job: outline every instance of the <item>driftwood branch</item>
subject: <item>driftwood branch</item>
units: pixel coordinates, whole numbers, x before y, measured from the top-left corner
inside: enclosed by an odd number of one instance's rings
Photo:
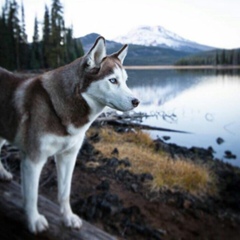
[[[95,120],[98,122],[103,122],[113,126],[118,126],[128,128],[136,128],[146,130],[153,130],[169,132],[184,133],[191,133],[189,132],[180,130],[164,128],[160,127],[156,127],[139,123],[134,122],[133,120],[137,118],[139,118],[139,116],[133,116],[133,118],[127,117],[125,118],[130,120],[124,120],[124,118],[117,116],[111,116],[109,117],[100,117]]]
[[[26,225],[26,220],[25,215],[22,208],[22,198],[19,184],[13,181],[8,183],[4,182],[0,182],[0,225],[1,223],[0,239],[22,239],[26,240],[30,239],[39,240],[79,240],[115,240],[116,238],[110,235],[83,220],[83,227],[78,231],[70,229],[64,226],[61,220],[59,211],[59,207],[54,203],[42,196],[39,196],[39,211],[46,216],[49,222],[49,229],[42,233],[35,236],[28,231]]]

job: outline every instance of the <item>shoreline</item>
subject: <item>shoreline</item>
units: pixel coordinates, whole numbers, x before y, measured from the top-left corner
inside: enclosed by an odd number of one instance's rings
[[[134,66],[124,66],[125,69],[130,70],[196,70],[194,69],[199,70],[209,69],[216,70],[240,70],[240,65],[236,65],[232,66],[228,65],[229,66],[220,65],[214,66],[216,65],[187,65],[183,66],[167,65],[155,65],[143,66],[135,65],[137,66],[132,65]]]
[[[141,131],[146,130],[150,135],[152,140],[155,141],[159,139],[163,141],[170,146],[177,146],[182,149],[189,148],[197,148],[206,150],[211,149],[212,153],[212,158],[217,160],[222,161],[227,164],[229,164],[235,167],[240,168],[240,164],[237,164],[239,156],[238,157],[232,149],[224,148],[222,155],[216,153],[221,150],[214,147],[218,147],[226,140],[216,135],[216,140],[217,146],[213,147],[214,143],[204,146],[199,143],[195,145],[193,144],[187,145],[181,144],[171,140],[171,133],[192,134],[194,133],[186,131],[178,129],[155,127],[152,125],[147,125],[142,122],[144,118],[152,117],[152,115],[148,115],[147,113],[141,112],[126,113],[120,114],[114,111],[110,111],[100,116],[96,119],[96,123],[99,122],[116,127],[124,128],[128,129],[129,128],[140,129]],[[152,131],[162,132],[162,137],[158,137],[156,138],[152,137],[150,133]]]

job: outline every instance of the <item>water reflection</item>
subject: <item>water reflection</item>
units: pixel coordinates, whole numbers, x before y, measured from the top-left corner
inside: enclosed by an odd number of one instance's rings
[[[212,146],[216,152],[216,157],[228,161],[224,157],[226,149],[237,155],[237,160],[231,160],[232,164],[240,166],[240,151],[238,144],[240,133],[240,80],[240,76],[239,72],[201,71],[150,70],[129,70],[128,73],[130,80],[128,84],[139,97],[141,100],[141,104],[137,110],[149,113],[156,113],[154,117],[145,119],[144,124],[175,129],[192,132],[194,134],[188,134],[168,133],[171,138],[169,142],[172,142],[189,147],[194,146],[207,147]],[[161,137],[167,134],[154,131],[150,133],[154,138]],[[165,113],[166,117],[172,115],[176,116],[173,121],[162,117]],[[223,138],[224,142],[220,145],[215,141],[219,137]]]

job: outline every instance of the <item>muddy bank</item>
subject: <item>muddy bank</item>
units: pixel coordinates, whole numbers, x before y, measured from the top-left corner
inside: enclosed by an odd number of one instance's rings
[[[196,196],[174,189],[161,189],[156,192],[150,191],[147,183],[153,179],[151,173],[134,174],[129,171],[127,167],[131,166],[131,156],[127,159],[119,159],[117,153],[118,149],[113,149],[113,156],[110,158],[103,157],[101,153],[94,148],[94,142],[101,141],[101,139],[97,133],[87,138],[79,154],[74,172],[72,187],[72,206],[75,212],[83,218],[110,233],[120,239],[225,239],[239,239],[240,234],[240,230],[239,226],[240,222],[240,193],[239,189],[240,183],[240,169],[215,159],[214,161],[211,149],[204,149],[196,147],[189,149],[172,144],[168,144],[160,140],[154,141],[156,151],[162,150],[169,153],[171,157],[177,161],[179,157],[183,156],[190,161],[193,161],[208,165],[217,177],[217,183],[219,187],[219,195],[214,197],[206,196]],[[57,180],[54,160],[50,158],[42,173],[40,185],[40,193],[55,202],[57,202]],[[14,175],[14,179],[20,182],[19,152],[10,146],[5,146],[2,155],[4,163]],[[19,232],[19,240],[22,236]]]

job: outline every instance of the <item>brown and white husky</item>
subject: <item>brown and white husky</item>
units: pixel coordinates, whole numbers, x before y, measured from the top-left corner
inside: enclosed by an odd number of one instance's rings
[[[85,133],[91,124],[106,106],[122,111],[128,111],[138,106],[139,101],[126,86],[127,74],[122,65],[128,49],[127,45],[123,46],[118,52],[108,56],[106,54],[105,41],[103,37],[99,37],[88,53],[84,56],[67,65],[33,78],[27,79],[22,79],[4,69],[0,68],[0,151],[5,140],[17,146],[21,151],[21,173],[24,207],[27,217],[29,230],[34,233],[42,232],[48,228],[48,223],[45,217],[38,212],[37,204],[39,179],[42,169],[49,156],[54,156],[56,163],[58,179],[58,198],[63,219],[66,226],[73,228],[81,228],[82,220],[72,212],[69,201],[72,175],[77,155],[82,144]],[[0,179],[11,180],[12,176],[3,166],[0,160]]]

